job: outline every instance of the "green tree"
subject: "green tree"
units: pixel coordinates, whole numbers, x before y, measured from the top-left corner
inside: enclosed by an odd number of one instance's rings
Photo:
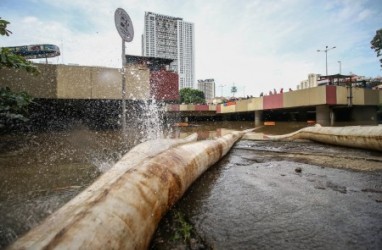
[[[371,42],[371,48],[375,50],[377,54],[377,57],[380,57],[382,54],[382,29],[380,29],[376,31],[376,35],[374,37]],[[382,58],[378,60],[381,62],[381,66],[382,69]]]
[[[9,128],[13,124],[27,121],[27,111],[28,105],[32,103],[33,98],[25,92],[16,93],[11,91],[8,87],[0,88],[0,129]],[[9,68],[22,69],[34,74],[38,74],[39,72],[36,66],[30,62],[26,60],[21,56],[13,53],[9,50],[5,48],[0,48],[0,70],[4,68]],[[8,21],[4,20],[0,16],[0,36],[9,36],[12,32],[7,29]]]
[[[192,103],[196,104],[199,103],[205,103],[205,97],[203,92],[199,90],[190,88],[184,88],[180,90],[180,102],[183,103],[189,104]]]
[[[5,20],[3,20],[0,16],[0,35],[5,36],[3,35],[9,36],[12,32],[7,29],[7,25],[11,22],[9,22]]]
[[[12,53],[9,49],[5,48],[0,48],[0,69],[5,68],[10,68],[23,69],[30,73],[37,74],[39,73],[37,67],[30,62],[24,59],[22,56]],[[7,29],[7,25],[11,23],[5,20],[0,17],[0,35],[3,36],[8,36],[13,33],[11,31]]]

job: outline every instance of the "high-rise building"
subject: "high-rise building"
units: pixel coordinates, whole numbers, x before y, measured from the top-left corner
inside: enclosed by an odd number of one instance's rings
[[[142,56],[166,58],[175,60],[170,64],[170,70],[175,71],[179,76],[179,89],[187,87],[194,88],[194,27],[193,23],[186,22],[181,18],[168,16],[145,11],[144,32],[142,39]]]
[[[203,92],[205,96],[206,100],[215,98],[215,83],[214,79],[208,79],[204,80],[198,80],[197,86],[198,90],[204,91]]]

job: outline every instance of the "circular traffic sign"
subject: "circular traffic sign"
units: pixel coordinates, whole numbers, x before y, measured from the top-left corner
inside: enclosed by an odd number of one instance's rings
[[[129,16],[125,10],[121,8],[118,8],[115,12],[114,19],[115,17],[115,25],[119,34],[124,41],[127,42],[131,42],[133,39],[134,35],[134,31],[132,22]]]

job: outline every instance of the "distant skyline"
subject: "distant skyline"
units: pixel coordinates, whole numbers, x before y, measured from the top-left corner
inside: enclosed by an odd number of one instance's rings
[[[341,70],[343,74],[353,73],[368,77],[382,76],[382,72],[376,53],[370,47],[370,42],[378,29],[382,28],[382,2],[378,0],[268,0],[219,0],[204,1],[159,0],[155,1],[143,0],[80,0],[0,0],[1,17],[11,22],[9,29],[14,33],[9,37],[0,37],[0,47],[46,43],[59,45],[62,53],[61,57],[48,60],[53,63],[73,63],[83,65],[114,67],[121,67],[121,40],[114,26],[114,12],[118,7],[125,9],[132,19],[135,36],[132,42],[126,44],[126,54],[141,55],[141,36],[143,32],[145,11],[182,18],[194,24],[195,32],[195,80],[215,78],[217,96],[221,93],[220,85],[224,85],[224,96],[230,95],[230,89],[234,83],[238,90],[235,96],[250,95],[257,96],[262,92],[266,93],[274,89],[294,89],[302,80],[307,79],[309,73],[325,74],[325,53],[317,52],[318,49],[323,50],[327,46],[336,48],[328,52],[328,74],[338,74],[341,60]]]

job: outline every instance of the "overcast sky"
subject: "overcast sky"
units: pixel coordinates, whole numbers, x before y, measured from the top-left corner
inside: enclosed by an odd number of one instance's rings
[[[133,41],[127,44],[127,54],[141,55],[141,36],[143,32],[144,11],[179,17],[194,24],[195,32],[195,67],[196,79],[215,78],[217,95],[223,90],[227,96],[233,84],[238,87],[238,95],[257,95],[261,92],[267,92],[276,88],[293,89],[311,73],[325,74],[325,53],[319,53],[316,49],[325,49],[326,45],[337,48],[328,52],[328,62],[329,74],[338,73],[340,60],[343,74],[353,73],[369,77],[381,76],[382,72],[376,54],[370,47],[370,43],[377,29],[382,28],[382,0],[196,0],[27,0],[0,0],[0,9],[1,17],[11,22],[9,29],[14,33],[9,37],[0,37],[0,46],[9,46],[45,43],[56,44],[61,48],[62,57],[49,59],[53,63],[69,63],[113,67],[121,67],[121,40],[114,26],[114,10],[119,7],[125,9],[130,16],[134,26],[135,36]]]

